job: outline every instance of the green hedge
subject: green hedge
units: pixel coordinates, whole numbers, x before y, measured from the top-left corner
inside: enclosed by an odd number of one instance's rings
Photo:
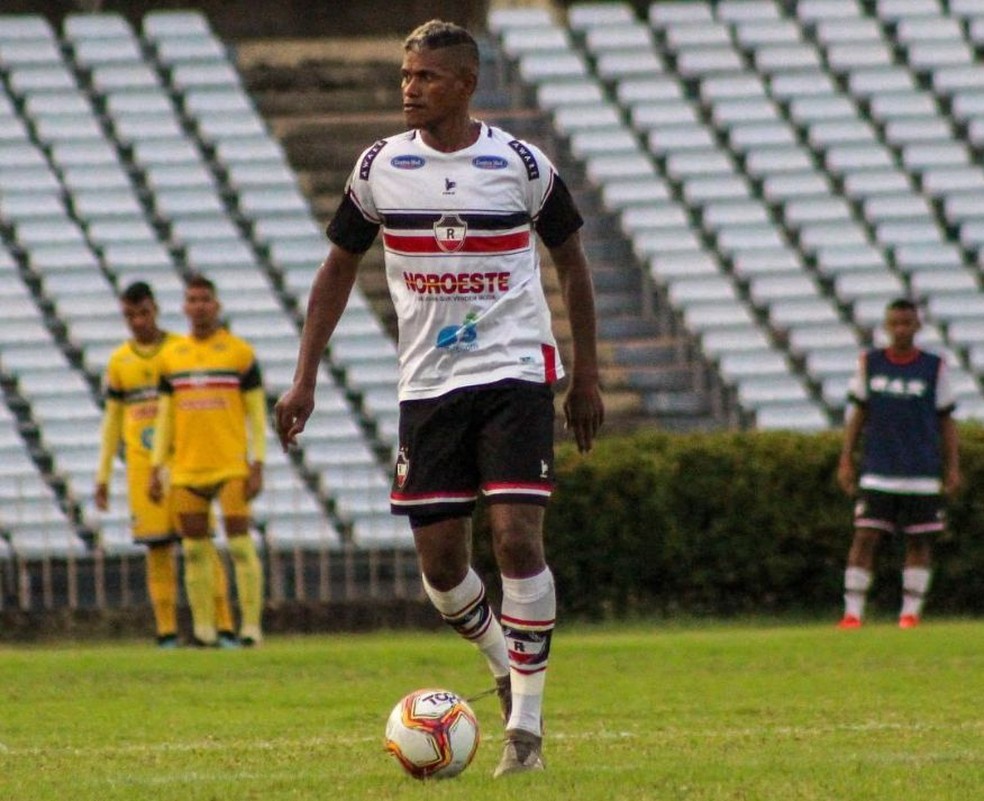
[[[841,439],[839,432],[811,435],[780,432],[756,432],[678,435],[647,432],[636,436],[601,440],[588,458],[564,444],[557,455],[557,489],[546,517],[547,554],[557,581],[561,613],[586,618],[616,618],[639,614],[729,615],[786,612],[833,616],[840,615],[844,564],[851,537],[852,503],[837,487],[834,476]],[[979,492],[984,472],[984,428],[966,426],[960,429],[965,490],[951,505],[949,530],[939,541],[928,613],[969,614],[984,611],[984,501]],[[871,614],[896,614],[900,596],[901,538],[883,539],[870,604]],[[483,515],[478,517],[475,560],[489,579],[495,574]]]

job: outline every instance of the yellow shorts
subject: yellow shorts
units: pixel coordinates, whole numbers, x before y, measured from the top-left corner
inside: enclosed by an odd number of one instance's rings
[[[177,540],[177,519],[174,513],[171,495],[166,493],[160,504],[153,503],[148,496],[148,488],[151,471],[149,461],[129,465],[127,470],[128,500],[131,517],[131,530],[134,541],[145,544],[162,543]]]
[[[213,501],[217,501],[223,518],[250,517],[250,505],[246,497],[246,477],[236,477],[214,484],[199,486],[175,486],[170,489],[173,511],[176,517],[185,514],[202,514],[210,511]]]

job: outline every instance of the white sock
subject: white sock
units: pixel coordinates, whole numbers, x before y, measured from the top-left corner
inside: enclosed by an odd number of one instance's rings
[[[435,590],[422,576],[424,588],[432,603],[447,623],[461,636],[474,644],[485,658],[494,677],[498,678],[509,674],[509,664],[505,639],[500,625],[491,610],[482,580],[474,570],[470,569],[461,583],[448,591]]]
[[[903,601],[900,616],[912,615],[918,618],[921,614],[927,592],[931,582],[931,569],[919,567],[906,567],[902,571]]]
[[[872,573],[864,568],[856,567],[848,567],[845,571],[844,583],[845,591],[844,598],[845,614],[859,619],[863,618],[866,596],[872,582]]]
[[[505,728],[526,730],[540,736],[544,687],[551,640],[556,614],[556,597],[553,576],[548,567],[533,577],[520,579],[502,578],[503,593],[502,612],[502,624],[508,648],[512,694],[512,712]]]

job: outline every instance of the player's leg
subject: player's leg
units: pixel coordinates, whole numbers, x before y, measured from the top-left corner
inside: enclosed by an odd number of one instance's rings
[[[185,487],[175,487],[171,489],[172,501],[178,521],[184,559],[184,577],[185,589],[192,615],[194,639],[196,644],[207,646],[215,645],[218,640],[215,619],[215,603],[213,553],[214,546],[210,540],[209,513],[210,499],[204,493]]]
[[[153,611],[158,645],[163,648],[171,648],[177,646],[177,570],[173,542],[156,542],[148,545],[146,555],[146,578],[148,593]]]
[[[243,645],[252,646],[259,644],[262,639],[263,575],[262,565],[249,529],[250,517],[249,505],[246,499],[244,479],[232,479],[224,483],[218,497],[222,511],[229,552],[232,559],[240,608],[240,640]]]
[[[509,701],[508,664],[505,641],[498,621],[491,608],[483,581],[471,567],[471,518],[478,495],[478,479],[468,418],[472,403],[470,392],[457,392],[437,399],[402,403],[400,417],[400,454],[397,460],[391,496],[393,514],[410,516],[425,590],[433,605],[448,625],[477,648],[484,657],[497,684],[504,717],[508,714]]]
[[[506,747],[494,776],[542,769],[542,726],[544,690],[556,611],[556,597],[553,577],[545,558],[543,539],[544,511],[553,487],[553,394],[548,387],[521,383],[488,389],[480,399],[479,416],[483,422],[478,455],[482,491],[488,501],[494,551],[501,575],[503,595],[501,617],[510,666],[512,708],[506,728]]]
[[[913,628],[919,624],[932,578],[932,558],[933,538],[945,529],[945,512],[942,496],[910,496],[907,500],[907,518],[903,528],[906,539],[906,550],[902,578],[903,597],[898,626],[904,628]]]
[[[854,536],[848,555],[844,578],[844,615],[839,625],[843,629],[859,628],[863,620],[868,592],[872,584],[875,559],[882,533],[895,531],[898,510],[895,496],[880,492],[862,491],[854,508]]]
[[[165,497],[160,504],[153,503],[147,496],[150,467],[148,461],[135,459],[128,466],[128,499],[132,522],[132,533],[135,542],[146,545],[145,571],[147,591],[154,617],[157,642],[161,648],[172,648],[177,646],[177,618],[178,574],[174,548],[176,526],[171,514],[169,497]]]
[[[235,624],[229,594],[229,586],[226,566],[222,556],[215,546],[214,539],[210,539],[213,568],[213,584],[215,615],[215,621],[220,645],[230,647],[238,644],[235,632]]]
[[[867,595],[873,580],[874,558],[881,535],[881,531],[869,528],[856,528],[850,550],[844,575],[844,614],[839,626],[846,629],[859,627],[864,617]]]
[[[423,579],[423,586],[430,600],[445,622],[463,638],[474,644],[484,657],[497,684],[505,724],[511,709],[511,697],[508,660],[505,641],[501,627],[492,610],[483,581],[470,565],[471,520],[468,516],[445,519],[412,516],[411,521]]]

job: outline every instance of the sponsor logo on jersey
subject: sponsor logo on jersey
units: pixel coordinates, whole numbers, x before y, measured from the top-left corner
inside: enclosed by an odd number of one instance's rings
[[[391,166],[398,169],[405,170],[413,170],[421,168],[425,165],[425,159],[419,156],[407,154],[393,157],[390,161]]]
[[[474,350],[478,347],[477,342],[477,334],[475,327],[477,316],[474,312],[469,312],[460,326],[453,325],[442,328],[438,333],[436,344],[438,348],[456,351],[465,351]]]
[[[468,296],[487,296],[491,297],[508,292],[511,274],[507,272],[443,273],[421,273],[403,272],[403,278],[407,290],[417,295]]]
[[[484,170],[493,170],[506,169],[508,166],[508,161],[500,156],[490,155],[484,155],[473,158],[471,163],[476,168]]]
[[[434,236],[441,251],[447,253],[458,252],[464,245],[467,230],[467,224],[457,214],[445,214],[433,226]]]
[[[872,392],[899,397],[922,397],[928,389],[926,382],[921,379],[913,379],[893,378],[883,375],[873,375],[870,380],[870,387]]]

